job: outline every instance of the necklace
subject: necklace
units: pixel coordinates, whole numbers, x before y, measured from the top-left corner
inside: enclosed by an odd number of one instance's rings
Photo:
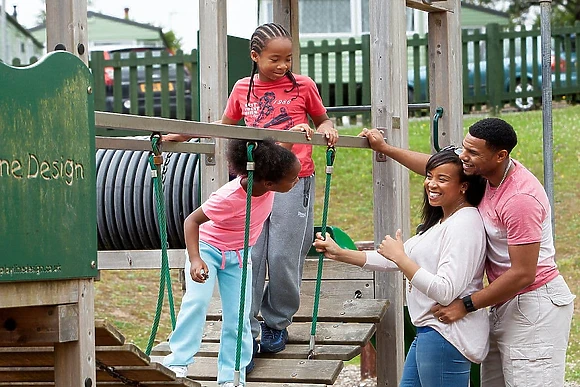
[[[443,223],[443,221],[449,218],[450,217],[463,206],[466,202],[465,200],[462,200],[449,215],[443,218],[442,218],[440,222]]]
[[[490,199],[492,199],[495,195],[505,180],[511,167],[513,163],[512,159],[510,158],[507,166],[504,171],[502,178],[500,182],[490,195]],[[491,185],[489,185],[489,186],[491,192]],[[489,180],[488,183],[489,184]]]

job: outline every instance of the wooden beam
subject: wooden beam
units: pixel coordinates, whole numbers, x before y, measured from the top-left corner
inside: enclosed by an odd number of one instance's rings
[[[12,346],[23,345],[27,346],[38,345],[50,345],[78,340],[79,336],[79,328],[77,319],[79,313],[77,304],[68,304],[67,305],[49,306],[40,306],[17,308],[0,309],[0,346]]]
[[[151,141],[147,139],[126,138],[112,137],[95,137],[96,149],[117,149],[141,151],[151,151]],[[161,143],[161,149],[165,152],[187,153],[210,154],[214,154],[214,144],[210,143],[184,142],[172,142],[166,141]]]
[[[88,65],[88,40],[87,17],[87,2],[74,0],[46,0],[46,23],[47,45],[47,51],[65,50],[79,57],[84,63]]]
[[[92,278],[78,280],[80,292],[78,304],[78,311],[75,322],[78,327],[78,340],[71,342],[55,344],[54,348],[55,354],[55,365],[54,369],[55,387],[74,386],[92,386],[96,385],[95,339],[94,318],[94,280]]]
[[[66,280],[60,281],[55,281],[29,282],[16,282],[0,283],[0,308],[8,308],[47,305],[65,304],[77,302],[79,297],[78,281],[70,281]]]
[[[292,52],[293,61],[292,64],[292,71],[297,74],[300,74],[300,47],[299,24],[299,0],[277,0],[273,2],[273,22],[280,24],[290,32],[293,41]]]
[[[199,62],[200,84],[200,121],[211,122],[221,119],[227,98],[227,28],[227,17],[226,0],[199,0]],[[205,201],[211,194],[228,181],[229,177],[225,156],[226,142],[221,139],[215,139],[215,155],[203,155],[201,159],[200,179],[201,183],[201,202]]]
[[[462,72],[462,54],[460,12],[438,12],[428,14],[429,44],[429,72],[438,76],[429,76],[429,90],[430,110],[431,118],[435,115],[437,107],[443,107],[444,112],[438,123],[438,144],[440,148],[451,144],[460,145],[463,138],[463,103]],[[449,0],[448,2],[454,9],[459,10],[460,6],[460,0]],[[431,120],[431,129],[433,134],[433,124]]]
[[[143,132],[153,132],[187,134],[198,137],[235,138],[253,140],[259,140],[269,137],[273,138],[277,141],[307,144],[322,146],[327,146],[327,141],[321,133],[315,133],[311,140],[307,140],[303,133],[296,132],[218,124],[192,121],[185,121],[156,117],[140,116],[105,112],[95,112],[95,123],[97,127],[104,128]],[[365,138],[354,136],[341,136],[336,145],[338,147],[369,148],[368,142]]]
[[[373,127],[380,127],[384,128],[386,138],[389,143],[402,148],[408,148],[407,63],[406,24],[405,5],[400,1],[388,2],[380,0],[369,0],[371,54],[372,114]],[[403,285],[401,272],[382,273],[376,272],[375,277],[375,298],[388,299],[391,304],[377,328],[377,386],[395,386],[401,378],[405,354],[404,353]],[[410,229],[409,181],[407,170],[392,160],[375,157],[373,162],[375,238],[376,245],[388,234],[394,236],[397,229],[402,229],[405,239],[409,237]]]
[[[421,10],[427,12],[455,12],[455,8],[452,7],[449,3],[449,1],[435,1],[431,4],[422,0],[406,0],[406,6],[410,8]]]

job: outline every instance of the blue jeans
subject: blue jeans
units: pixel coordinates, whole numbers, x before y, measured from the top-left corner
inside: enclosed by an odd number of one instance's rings
[[[471,362],[466,358],[450,343],[436,331],[429,327],[417,327],[417,334],[410,348],[405,361],[402,379],[399,387],[460,387],[469,385]]]
[[[215,284],[217,278],[222,305],[222,315],[223,319],[218,357],[218,384],[234,381],[234,375],[238,328],[238,315],[240,302],[242,270],[239,266],[238,254],[234,251],[224,251],[225,261],[225,266],[222,270],[222,252],[207,243],[200,242],[200,255],[209,268],[209,278],[203,284],[192,281],[190,274],[190,261],[186,259],[185,268],[186,290],[177,319],[176,326],[169,341],[170,348],[172,353],[165,357],[163,364],[170,366],[179,366],[188,365],[194,361],[194,356],[198,351],[201,345],[207,310],[211,301]],[[248,261],[247,279],[245,291],[244,318],[240,367],[240,382],[245,383],[245,368],[251,360],[253,353],[253,342],[250,323],[252,270],[251,260]],[[243,249],[238,252],[243,258]]]

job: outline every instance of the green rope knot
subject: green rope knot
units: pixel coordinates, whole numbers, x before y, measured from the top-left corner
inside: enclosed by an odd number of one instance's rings
[[[334,166],[333,166],[335,158],[336,152],[336,148],[335,150],[334,146],[330,146],[327,148],[326,159],[327,164],[326,169],[326,173],[328,174],[332,174],[334,169]]]
[[[254,171],[255,169],[255,163],[253,159],[253,153],[255,149],[258,146],[256,142],[247,142],[247,166],[246,168],[248,172],[250,171]]]

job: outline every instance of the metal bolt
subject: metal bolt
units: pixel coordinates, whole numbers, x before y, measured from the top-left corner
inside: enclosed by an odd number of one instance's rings
[[[85,52],[85,48],[84,44],[80,43],[77,46],[77,51],[79,55],[83,55]]]
[[[96,261],[91,261],[91,268],[94,269],[97,267]]]
[[[90,94],[92,94],[93,91],[91,86],[90,85],[87,89],[87,93]]]

